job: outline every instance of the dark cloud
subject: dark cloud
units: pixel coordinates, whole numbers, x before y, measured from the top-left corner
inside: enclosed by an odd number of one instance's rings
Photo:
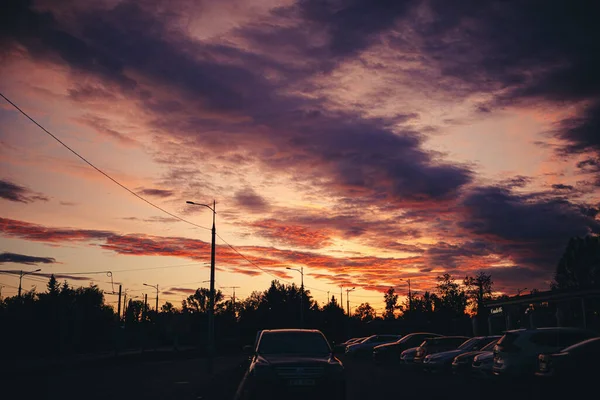
[[[248,188],[236,192],[234,196],[234,201],[237,206],[249,211],[256,212],[263,212],[268,210],[269,205],[265,198],[256,193],[252,188]]]
[[[553,189],[561,191],[570,191],[574,190],[574,187],[572,185],[560,184],[553,184],[552,186],[552,190]]]
[[[458,244],[451,244],[444,242],[439,242],[429,247],[424,253],[429,265],[436,267],[442,267],[446,269],[454,269],[461,266],[466,266],[466,259],[477,257],[483,257],[494,253],[497,251],[491,243],[481,240],[469,241]]]
[[[473,174],[469,167],[440,162],[421,148],[422,138],[418,133],[392,126],[415,116],[413,112],[386,120],[364,118],[360,112],[328,111],[318,99],[286,94],[285,88],[299,83],[299,75],[281,63],[235,48],[192,41],[167,27],[164,20],[150,14],[134,2],[122,2],[112,8],[78,15],[74,23],[82,25],[79,30],[62,27],[49,13],[41,15],[21,5],[4,35],[25,46],[34,57],[59,57],[73,69],[93,74],[118,87],[127,96],[134,99],[154,115],[154,126],[181,136],[192,145],[230,151],[240,148],[252,149],[269,169],[292,170],[303,179],[318,179],[329,186],[331,192],[354,197],[358,194],[373,201],[389,203],[434,201],[456,197],[458,191],[472,180]],[[374,2],[344,3],[340,9],[333,5],[308,2],[301,5],[304,15],[315,23],[321,24],[331,33],[333,51],[344,55],[367,45],[363,38],[390,27],[395,17],[407,9],[409,3],[392,1]],[[129,71],[177,91],[177,98],[142,88],[124,71]],[[289,77],[288,83],[266,79],[265,70]],[[203,117],[207,111],[226,114],[228,118]],[[274,39],[282,34],[274,27],[268,34]],[[35,23],[40,27],[32,31],[24,28]],[[309,51],[299,57],[313,57]],[[355,38],[346,43],[348,34]]]
[[[0,180],[0,198],[10,201],[17,202],[26,203],[30,203],[36,201],[50,201],[47,197],[39,193],[33,191],[25,187],[16,184],[7,180]]]
[[[516,287],[522,289],[526,287],[530,290],[534,289],[543,290],[547,289],[552,276],[546,271],[539,269],[534,269],[518,266],[512,266],[508,267],[498,267],[482,269],[480,271],[491,275],[494,285],[494,290],[504,292],[510,295],[517,294],[513,292]]]
[[[326,31],[328,38],[327,47],[333,56],[348,56],[367,48],[378,39],[378,34],[392,28],[396,20],[407,13],[416,2],[408,0],[302,0],[298,3],[301,14],[305,20],[322,28]]]
[[[78,203],[66,201],[61,201],[58,203],[62,206],[76,206],[77,204]]]
[[[151,196],[156,197],[165,198],[170,197],[174,195],[174,192],[171,190],[152,188],[145,188],[138,191],[139,194]]]
[[[53,274],[56,279],[65,279],[79,281],[92,281],[95,279],[94,278],[87,276],[79,275],[61,274],[43,273],[39,272],[37,273],[32,273],[31,275],[39,276],[41,277],[50,278]],[[118,281],[113,283],[118,284]]]
[[[460,226],[497,246],[499,253],[510,256],[517,263],[529,268],[539,268],[550,273],[570,238],[600,232],[600,223],[581,206],[562,199],[518,195],[505,188],[489,186],[476,188],[464,198],[462,204],[464,214]]]
[[[0,254],[0,263],[14,263],[32,265],[40,263],[47,264],[51,264],[56,263],[56,259],[49,257],[39,257],[13,253],[4,252]]]

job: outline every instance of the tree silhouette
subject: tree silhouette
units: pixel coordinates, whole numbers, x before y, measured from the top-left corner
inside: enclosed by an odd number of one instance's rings
[[[564,253],[560,259],[557,266],[552,289],[576,289],[600,286],[600,237],[596,236],[587,236],[583,238],[576,237],[570,239]]]
[[[436,312],[441,312],[450,315],[458,316],[463,315],[468,301],[466,293],[461,289],[459,284],[455,282],[454,278],[449,274],[448,273],[437,277],[438,283],[437,290],[438,288],[439,297],[434,305]]]
[[[480,271],[475,277],[470,276],[466,276],[463,282],[466,289],[465,291],[469,302],[474,312],[481,316],[486,313],[487,309],[484,307],[484,303],[492,299],[493,283],[491,275]]]
[[[367,322],[371,321],[375,319],[376,315],[375,309],[367,302],[368,303],[361,303],[355,310],[354,317],[359,320],[363,322]]]
[[[161,312],[165,314],[174,314],[178,312],[177,308],[171,303],[169,302],[164,302],[166,303],[161,306]]]
[[[198,288],[195,293],[187,297],[182,303],[182,311],[188,313],[206,313],[209,307],[210,289],[206,288]],[[219,290],[216,290],[214,299],[216,312],[222,308],[223,304],[222,304],[224,297],[223,293]]]
[[[390,320],[395,318],[394,312],[398,307],[397,303],[398,301],[398,296],[395,292],[394,288],[390,287],[384,295],[385,309],[384,315],[384,319]]]

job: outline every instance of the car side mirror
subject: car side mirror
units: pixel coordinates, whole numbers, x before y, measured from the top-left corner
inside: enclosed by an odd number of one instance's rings
[[[254,351],[253,346],[249,345],[245,345],[243,348],[243,351],[245,355],[250,356],[254,355]]]

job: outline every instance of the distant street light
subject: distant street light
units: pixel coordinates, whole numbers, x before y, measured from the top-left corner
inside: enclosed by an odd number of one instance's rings
[[[37,269],[37,270],[26,272],[25,272],[21,270],[19,276],[19,282],[18,293],[18,297],[21,298],[22,284],[22,278],[27,275],[30,274],[41,271],[41,269]]]
[[[154,288],[155,288],[156,292],[156,304],[155,308],[157,315],[158,313],[158,303],[159,289],[159,285],[151,285],[144,283],[143,284],[144,286],[148,286]]]
[[[208,355],[207,359],[208,373],[211,374],[213,370],[214,344],[214,315],[215,293],[215,251],[216,229],[215,225],[216,213],[216,201],[213,200],[213,205],[211,206],[207,204],[198,203],[191,201],[185,201],[188,204],[205,207],[212,211],[213,215],[211,250],[210,287],[208,317]]]
[[[300,269],[288,267],[285,269],[297,271],[301,274],[301,293],[300,306],[301,310],[300,314],[301,324],[301,328],[305,327],[304,326],[304,311],[303,302],[304,292],[303,275],[304,277],[303,270],[303,265]]]
[[[357,288],[354,287],[350,289],[346,289],[347,297],[347,307],[348,317],[352,316],[351,315],[350,308],[349,296],[349,292],[353,291]]]

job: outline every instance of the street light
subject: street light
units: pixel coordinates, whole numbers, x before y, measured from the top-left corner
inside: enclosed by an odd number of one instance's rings
[[[157,315],[158,313],[158,303],[159,289],[159,285],[151,285],[144,283],[143,284],[144,286],[148,286],[154,288],[156,291],[156,304],[155,308]]]
[[[303,270],[303,265],[300,269],[288,267],[285,269],[297,271],[301,274],[301,295],[300,304],[301,310],[300,314],[301,324],[301,328],[305,327],[304,326],[304,313],[303,300],[304,294],[303,275],[304,277]]]
[[[347,303],[348,317],[350,317],[351,316],[350,309],[349,303],[350,305],[349,298],[349,292],[353,291],[357,288],[354,287],[350,289],[346,289],[347,295]]]
[[[23,276],[37,272],[40,272],[41,270],[42,269],[37,269],[37,270],[26,272],[25,272],[21,270],[19,276],[19,282],[18,293],[18,297],[21,298],[22,284],[22,280]]]
[[[185,201],[188,204],[205,207],[212,211],[213,215],[211,250],[210,287],[208,317],[208,355],[207,359],[208,373],[211,374],[213,370],[214,342],[214,313],[215,287],[215,246],[216,230],[215,226],[216,212],[216,202],[214,199],[212,207],[207,204],[198,203],[191,201]]]

